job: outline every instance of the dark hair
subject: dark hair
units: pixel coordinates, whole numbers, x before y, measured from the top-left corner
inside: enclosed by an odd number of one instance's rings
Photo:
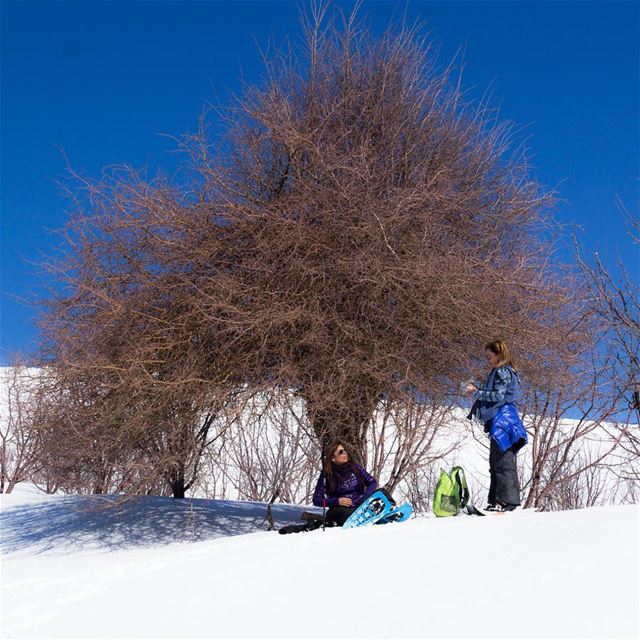
[[[344,465],[336,465],[331,459],[337,449],[341,447],[347,449],[343,441],[337,439],[327,447],[323,466],[326,482],[326,493],[330,495],[335,492],[337,485],[337,480],[336,476],[341,477],[345,477],[352,472],[358,480],[361,491],[364,491],[365,484],[364,479],[357,464],[349,460]]]
[[[346,451],[346,447],[341,440],[336,440],[330,443],[326,449],[325,458],[323,462],[323,467],[326,473],[332,473],[331,460],[334,455],[336,450],[340,447],[343,447]]]

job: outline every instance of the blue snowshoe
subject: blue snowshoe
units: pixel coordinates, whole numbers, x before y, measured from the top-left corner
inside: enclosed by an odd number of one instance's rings
[[[377,490],[358,507],[344,523],[343,528],[349,528],[373,524],[386,516],[394,509],[395,505],[383,491]]]
[[[404,503],[395,507],[388,513],[376,522],[376,524],[386,524],[392,522],[402,522],[410,518],[413,513],[413,507],[408,503]]]

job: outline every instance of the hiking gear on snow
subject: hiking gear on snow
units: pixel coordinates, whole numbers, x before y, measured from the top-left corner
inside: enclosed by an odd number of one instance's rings
[[[464,500],[465,505],[468,500],[469,494],[463,469],[460,467],[453,467],[451,475],[442,469],[440,471],[440,475],[435,490],[432,510],[437,517],[456,516]]]
[[[440,469],[440,476],[434,494],[433,511],[436,516],[441,517],[456,516],[462,508],[467,514],[482,516],[486,514],[468,502],[470,495],[463,467],[457,466],[452,468],[451,472],[448,475],[444,470]],[[494,507],[490,503],[487,508]]]
[[[384,489],[376,490],[376,491],[363,502],[349,517],[343,524],[343,528],[348,528],[372,524],[384,517],[394,508],[395,502]]]
[[[384,487],[375,492],[356,510],[352,510],[353,512],[342,526],[346,528],[358,526],[365,526],[371,524],[387,524],[393,522],[401,522],[407,520],[413,513],[413,508],[407,502],[397,506],[393,497]]]
[[[439,478],[436,485],[432,510],[437,517],[442,517],[453,516],[457,514],[459,506],[459,500],[455,486],[447,472],[441,469]]]
[[[386,524],[392,522],[402,522],[410,518],[413,513],[413,507],[408,503],[404,503],[395,507],[388,513],[375,523],[377,525]]]

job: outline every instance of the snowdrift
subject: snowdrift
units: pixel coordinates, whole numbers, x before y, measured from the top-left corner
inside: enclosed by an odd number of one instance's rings
[[[2,638],[637,638],[639,634],[639,557],[640,509],[636,506],[599,507],[571,512],[540,513],[525,511],[485,517],[460,516],[453,518],[418,517],[405,523],[348,530],[334,529],[282,536],[267,529],[265,504],[227,501],[190,500],[150,497],[121,502],[109,497],[45,496],[32,488],[19,486],[14,494],[2,497]],[[300,506],[277,505],[272,513],[278,525],[299,520]]]

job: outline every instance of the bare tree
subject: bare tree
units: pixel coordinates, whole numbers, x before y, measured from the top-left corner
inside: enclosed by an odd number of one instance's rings
[[[56,478],[59,486],[67,490],[94,493],[151,493],[182,498],[198,478],[202,454],[220,435],[223,428],[217,414],[220,409],[214,394],[198,395],[192,386],[188,390],[146,387],[136,390],[129,385],[114,384],[109,387],[102,371],[95,377],[90,377],[84,369],[74,380],[63,366],[62,374],[55,376],[48,372],[49,383],[55,392],[33,429],[37,437],[37,451],[40,462],[48,477]]]
[[[58,404],[41,440],[70,464],[65,472],[79,478],[91,464],[94,491],[106,486],[141,491],[165,481],[176,496],[183,495],[193,476],[187,468],[204,453],[221,406],[238,415],[244,391],[269,397],[292,391],[303,401],[306,418],[316,438],[342,437],[358,459],[365,461],[368,435],[380,406],[406,428],[397,431],[405,457],[394,462],[391,483],[413,472],[429,450],[429,430],[415,406],[416,392],[436,404],[465,377],[481,345],[496,334],[519,346],[518,356],[531,380],[545,380],[554,360],[568,361],[573,352],[565,347],[586,339],[575,305],[576,284],[554,259],[553,224],[547,213],[551,198],[528,174],[524,151],[510,144],[511,128],[489,106],[466,103],[452,65],[440,70],[433,49],[413,30],[390,31],[377,40],[351,15],[342,24],[321,7],[305,23],[306,40],[300,52],[290,51],[267,61],[267,78],[262,86],[250,86],[224,116],[225,136],[211,141],[204,117],[200,131],[182,140],[187,165],[173,183],[161,176],[152,180],[130,169],[112,168],[99,180],[86,180],[77,174],[71,193],[77,209],[67,228],[67,254],[51,268],[67,289],[51,297],[43,322],[43,361],[55,369]],[[245,453],[254,440],[247,434]]]
[[[617,275],[613,276],[596,253],[591,263],[585,259],[576,238],[575,243],[577,259],[591,287],[589,300],[603,327],[603,341],[610,355],[610,396],[616,396],[619,401],[617,406],[630,412],[630,420],[640,425],[640,280],[631,273],[625,264],[619,262]],[[618,206],[627,224],[630,238],[636,247],[640,248],[640,216],[631,214],[619,200]],[[640,440],[637,430],[627,430],[621,444],[631,453],[640,458]],[[636,476],[635,480],[640,480],[640,476]]]
[[[19,361],[14,361],[13,366],[0,370],[0,493],[11,493],[17,484],[31,479],[31,475],[37,468],[37,460],[34,433],[30,427],[37,413],[42,397],[38,394],[37,373],[24,366]]]
[[[640,423],[640,398],[636,395],[640,388],[640,285],[624,264],[618,263],[618,274],[615,278],[602,262],[599,256],[595,255],[593,264],[589,264],[583,257],[576,239],[576,251],[579,263],[591,286],[591,302],[604,325],[615,353],[615,365],[618,369],[617,380],[620,389],[624,390],[630,402],[630,408],[636,411],[636,417]],[[634,244],[640,247],[640,217],[631,215],[624,207],[622,203],[617,203],[627,223],[630,238]]]
[[[309,434],[309,427],[296,409],[294,400],[288,392],[276,396],[265,394],[251,397],[245,405],[242,415],[237,417],[219,442],[220,452],[213,454],[209,464],[210,474],[203,484],[207,494],[215,494],[208,481],[211,477],[216,478],[222,474],[233,491],[231,495],[242,499],[268,501],[276,498],[280,501],[291,503],[310,501],[320,462],[320,450]]]
[[[554,264],[546,209],[551,197],[527,177],[525,156],[509,147],[510,125],[498,122],[494,111],[465,103],[451,67],[439,72],[432,49],[412,31],[390,32],[377,41],[350,16],[342,27],[325,17],[321,8],[306,25],[307,42],[301,52],[288,52],[268,63],[266,85],[248,88],[227,119],[227,136],[213,148],[204,129],[184,142],[202,179],[200,228],[195,231],[192,263],[203,267],[192,275],[198,280],[201,320],[215,326],[216,345],[227,344],[230,369],[242,373],[242,379],[294,387],[303,399],[316,436],[344,438],[359,458],[364,456],[366,434],[380,400],[401,405],[413,402],[411,389],[418,389],[436,400],[465,374],[478,347],[496,333],[519,345],[524,366],[540,373],[538,353],[550,351],[562,357],[563,345],[576,326],[571,310],[574,288]]]

